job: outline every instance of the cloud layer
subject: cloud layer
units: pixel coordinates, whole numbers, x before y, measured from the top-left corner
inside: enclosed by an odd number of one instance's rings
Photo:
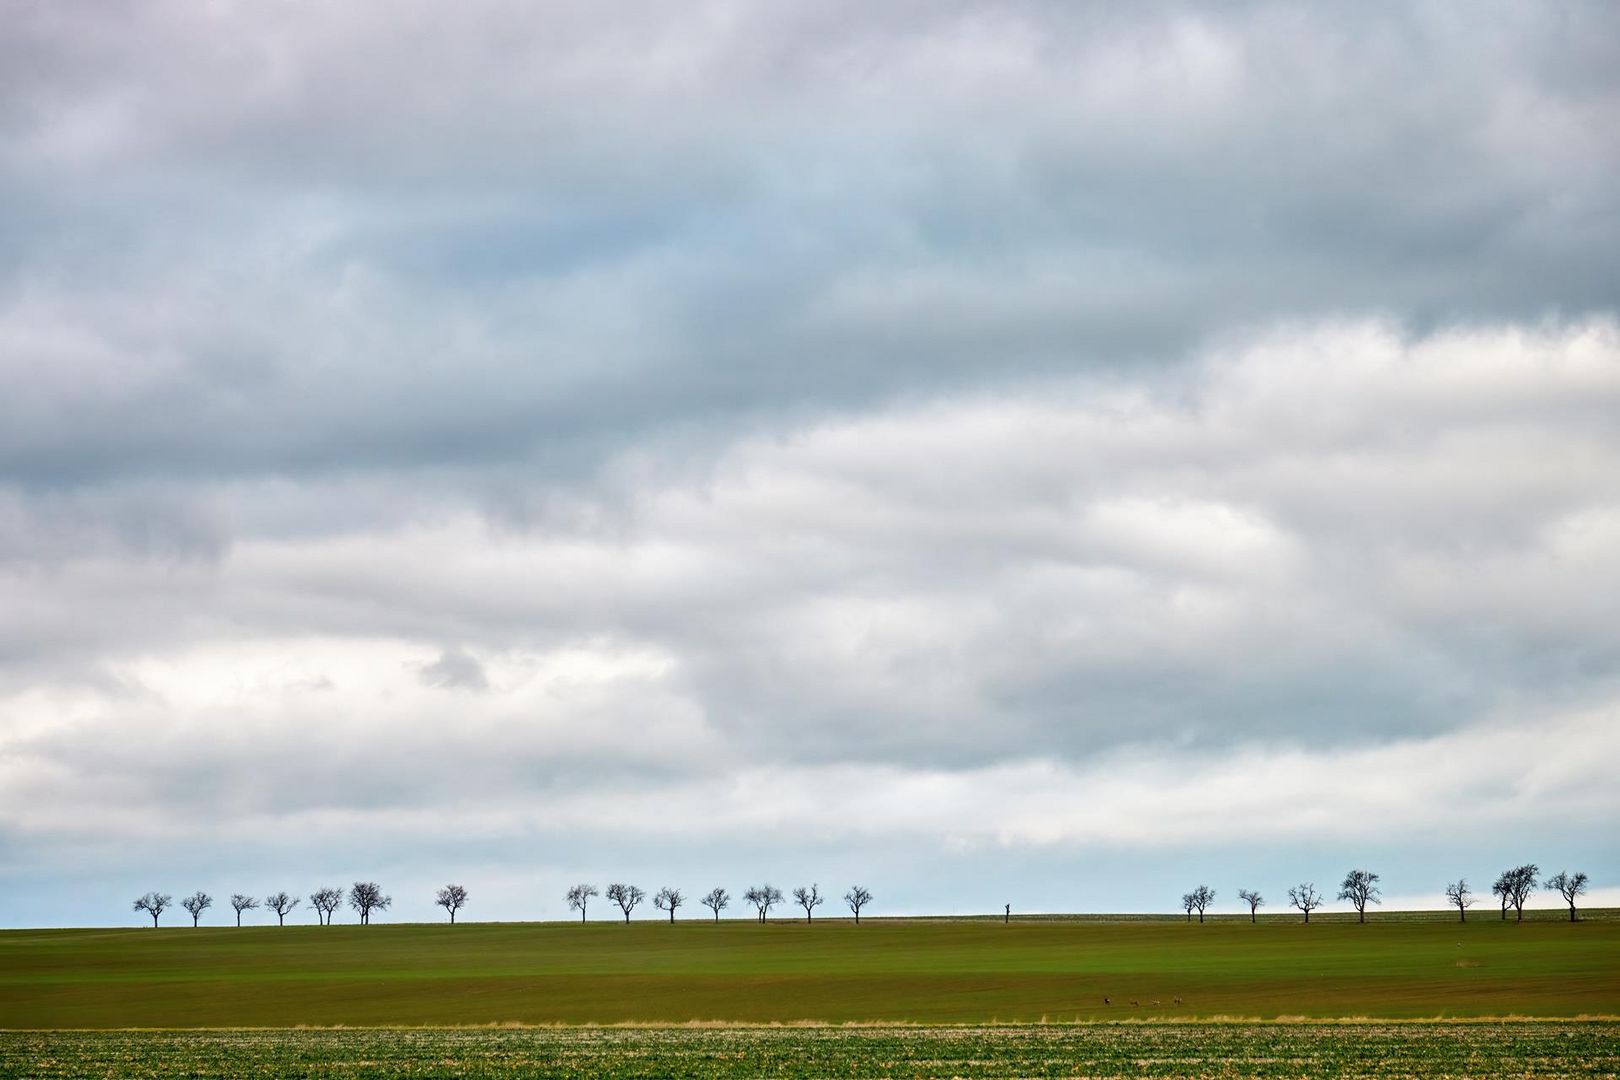
[[[152,877],[267,876],[393,874],[400,893],[457,873],[484,890],[486,918],[554,914],[561,882],[588,873],[879,875],[891,911],[984,906],[1162,908],[1176,881],[1240,862],[1278,882],[1377,857],[1396,873],[1389,892],[1423,896],[1439,850],[1479,877],[1544,850],[1612,883],[1620,673],[1620,273],[1620,55],[1606,6],[1145,6],[1120,14],[1044,5],[556,7],[468,5],[15,7],[0,49],[0,828],[7,922],[107,922]]]

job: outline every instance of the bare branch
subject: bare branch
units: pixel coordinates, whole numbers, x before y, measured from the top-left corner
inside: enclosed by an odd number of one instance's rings
[[[624,914],[625,923],[629,922],[631,912],[645,897],[644,891],[633,885],[619,883],[609,884],[606,893],[607,898],[619,906]]]
[[[278,915],[278,925],[284,925],[284,918],[300,901],[283,891],[266,897],[264,903],[267,908]]]
[[[181,905],[192,915],[195,927],[199,924],[200,914],[213,904],[213,898],[204,892],[200,890],[191,896],[182,900]]]
[[[1290,903],[1304,913],[1304,922],[1308,924],[1311,911],[1321,906],[1324,898],[1316,891],[1313,883],[1302,883],[1289,888],[1288,893]]]
[[[769,884],[750,887],[744,895],[744,899],[755,906],[758,914],[758,921],[765,923],[770,907],[783,901],[783,895],[780,890]]]
[[[856,924],[860,922],[861,909],[871,902],[873,898],[872,894],[862,886],[855,884],[845,895],[843,899],[852,911]]]
[[[1543,887],[1558,891],[1568,905],[1570,922],[1577,922],[1576,899],[1587,890],[1588,878],[1586,873],[1582,872],[1571,875],[1564,871],[1560,872],[1546,881]]]
[[[1459,922],[1466,922],[1466,909],[1475,903],[1473,895],[1465,879],[1461,879],[1446,886],[1445,893],[1448,903],[1459,908]]]
[[[795,902],[806,911],[807,922],[812,921],[813,908],[823,903],[824,899],[819,892],[818,885],[814,885],[807,887],[800,886],[794,890]]]
[[[1381,903],[1381,895],[1376,883],[1380,880],[1379,875],[1360,869],[1354,869],[1346,874],[1337,899],[1350,901],[1358,912],[1358,921],[1364,923],[1367,903]]]
[[[665,886],[654,896],[654,903],[656,908],[668,911],[671,921],[673,923],[675,911],[685,900],[684,894],[677,889]]]
[[[578,910],[581,915],[582,924],[585,920],[588,903],[591,898],[601,895],[593,884],[580,883],[569,888],[566,897],[570,910]]]
[[[242,894],[233,894],[230,901],[231,905],[236,913],[236,922],[239,928],[241,924],[241,916],[243,911],[257,908],[259,904],[258,899]]]
[[[311,905],[317,910],[319,922],[323,925],[331,925],[333,915],[342,903],[343,895],[341,889],[334,887],[323,887],[310,894]]]
[[[376,910],[385,910],[391,905],[391,898],[382,894],[379,886],[373,882],[357,882],[351,886],[348,895],[348,904],[359,914],[361,925],[369,925],[370,914]]]
[[[730,895],[724,888],[716,887],[701,899],[700,903],[712,910],[716,921],[719,920],[720,911],[729,905],[731,899]]]
[[[161,913],[169,907],[173,901],[172,895],[153,892],[148,893],[134,901],[133,910],[145,912],[153,917],[154,929],[157,925]]]
[[[451,925],[454,925],[457,911],[467,903],[468,894],[465,888],[457,884],[450,884],[438,890],[435,903],[446,909],[449,915]]]

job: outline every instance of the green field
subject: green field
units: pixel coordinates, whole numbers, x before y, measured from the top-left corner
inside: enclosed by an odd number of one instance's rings
[[[820,1021],[968,1024],[1223,1017],[1564,1017],[1620,1015],[1620,920],[1597,917],[1577,924],[1547,919],[1513,923],[1478,917],[1468,923],[1389,918],[1368,923],[1218,922],[1063,920],[880,920],[758,924],[751,921],[428,925],[0,931],[0,1029],[352,1026]]]
[[[478,1080],[579,1077],[1058,1077],[1481,1077],[1614,1077],[1620,1069],[1620,1039],[1615,1025],[1567,1022],[1538,1023],[1293,1025],[1195,1024],[977,1028],[600,1029],[279,1031],[0,1034],[0,1076],[50,1080],[85,1076],[351,1080],[436,1077]]]

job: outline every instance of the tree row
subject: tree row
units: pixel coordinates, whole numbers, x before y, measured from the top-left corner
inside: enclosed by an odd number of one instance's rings
[[[1516,910],[1518,920],[1522,922],[1524,906],[1537,887],[1539,868],[1536,864],[1526,864],[1503,871],[1492,886],[1492,893],[1501,901],[1501,917],[1504,921],[1510,905]],[[1367,905],[1381,903],[1378,874],[1355,868],[1347,873],[1336,899],[1350,902],[1357,912],[1359,922],[1365,923]],[[1588,876],[1583,872],[1572,874],[1561,871],[1540,883],[1540,887],[1558,892],[1568,906],[1569,921],[1577,921],[1577,899],[1588,890]],[[1318,891],[1314,883],[1307,882],[1288,888],[1289,904],[1302,912],[1307,924],[1311,913],[1326,903],[1326,895]],[[1216,891],[1202,884],[1182,896],[1181,902],[1189,922],[1196,911],[1200,924],[1216,895]],[[1446,885],[1444,892],[1448,905],[1457,907],[1460,921],[1466,921],[1466,912],[1477,900],[1465,878]],[[1238,889],[1238,897],[1248,904],[1252,922],[1256,920],[1257,910],[1267,902],[1257,890]]]

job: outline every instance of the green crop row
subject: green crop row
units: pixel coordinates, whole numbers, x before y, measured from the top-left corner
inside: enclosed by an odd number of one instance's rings
[[[1186,1077],[1620,1077],[1620,1024],[1575,1022],[1470,1024],[1132,1024],[907,1029],[888,1027],[270,1030],[185,1032],[0,1032],[0,1076],[49,1079],[73,1077],[308,1078],[315,1080],[458,1077],[479,1080],[519,1077]]]

